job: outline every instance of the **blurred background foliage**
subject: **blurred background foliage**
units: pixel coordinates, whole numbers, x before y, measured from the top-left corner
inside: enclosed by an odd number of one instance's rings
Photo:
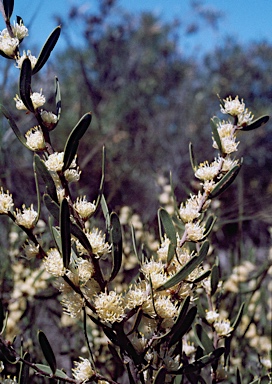
[[[183,29],[183,39],[201,28],[217,28],[221,13],[201,12],[192,1],[197,22],[189,23],[184,20],[166,22],[150,13],[132,14],[117,7],[118,2],[114,0],[99,1],[96,13],[82,12],[76,8],[71,8],[68,20],[56,15],[56,22],[62,24],[62,39],[66,39],[67,47],[64,51],[56,49],[42,75],[36,75],[34,87],[37,91],[42,86],[48,102],[48,109],[53,108],[54,76],[58,76],[61,86],[63,108],[61,121],[53,135],[55,150],[61,151],[67,136],[80,117],[88,111],[93,111],[93,121],[79,149],[79,163],[82,171],[79,194],[86,194],[90,200],[96,197],[101,175],[101,148],[105,143],[107,155],[105,193],[110,208],[119,211],[122,206],[128,205],[141,216],[146,225],[154,224],[160,191],[158,178],[162,176],[168,178],[171,170],[178,202],[186,198],[189,192],[195,192],[188,151],[189,142],[193,143],[198,161],[212,160],[210,119],[219,109],[218,93],[222,99],[229,95],[243,97],[249,109],[257,116],[271,112],[272,82],[272,45],[266,42],[253,43],[243,47],[227,37],[220,47],[200,57],[183,51],[183,42],[179,38],[178,30]],[[271,205],[272,133],[270,121],[265,127],[241,137],[240,153],[245,157],[240,179],[225,193],[218,208],[220,230],[216,231],[215,239],[223,248],[235,241],[242,228],[244,238],[258,246],[267,244],[269,240],[268,228],[271,224],[272,209]],[[32,165],[32,154],[24,151],[3,119],[0,129],[1,141],[1,184],[11,191],[18,206],[23,203],[29,204],[36,201]],[[2,59],[0,63],[2,75],[0,87],[3,104],[15,114],[22,131],[26,131],[35,122],[30,122],[28,116],[16,111],[11,100],[16,93],[17,85],[8,79],[13,68]],[[70,36],[78,25],[78,44]],[[40,81],[39,77],[47,78],[49,82]],[[27,196],[28,201],[22,200],[22,196]]]

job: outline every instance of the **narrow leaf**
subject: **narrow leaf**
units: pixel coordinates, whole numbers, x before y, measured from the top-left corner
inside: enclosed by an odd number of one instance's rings
[[[70,224],[70,216],[68,200],[64,197],[61,203],[60,214],[60,227],[62,250],[63,263],[65,268],[68,268],[70,262],[71,248]]]
[[[183,373],[189,373],[197,371],[219,359],[219,357],[224,353],[224,349],[225,348],[221,347],[219,348],[218,348],[208,355],[204,356],[201,358],[193,362],[193,363],[183,367],[182,372]]]
[[[239,130],[248,131],[256,129],[267,123],[269,119],[269,116],[265,115],[255,120],[249,124],[241,128],[239,128]]]
[[[29,382],[29,366],[27,364],[21,363],[19,377],[19,384],[28,384]],[[26,361],[30,361],[30,355],[27,351],[22,358]]]
[[[208,270],[206,271],[200,275],[195,279],[191,282],[194,284],[197,284],[206,278],[209,277],[209,276],[211,272],[212,271]]]
[[[223,192],[230,186],[237,176],[240,170],[241,165],[236,165],[225,174],[222,179],[218,182],[213,190],[208,197],[213,198],[219,195]]]
[[[245,304],[244,302],[243,302],[240,307],[237,315],[233,323],[232,322],[232,326],[234,329],[235,330],[238,326],[242,318],[244,308]]]
[[[219,270],[218,265],[214,265],[212,269],[211,276],[211,281],[210,279],[211,285],[211,295],[212,297],[215,293],[217,289],[219,280]]]
[[[110,234],[112,246],[112,252],[113,262],[111,274],[110,279],[110,281],[114,279],[118,273],[121,267],[122,263],[122,231],[120,221],[117,214],[114,211],[110,216],[110,226],[111,224]]]
[[[19,91],[21,99],[23,103],[27,108],[30,111],[34,113],[35,110],[30,96],[31,94],[31,81],[32,71],[30,58],[26,57],[23,62],[21,67],[19,83]]]
[[[0,108],[2,113],[8,121],[10,126],[18,139],[25,147],[29,149],[27,145],[26,144],[26,139],[25,137],[20,131],[16,124],[11,115],[8,111],[4,106],[0,104]]]
[[[191,165],[194,173],[195,173],[195,172],[197,168],[197,164],[194,154],[193,148],[193,144],[191,143],[189,143],[189,152]]]
[[[74,158],[78,149],[79,141],[83,136],[85,133],[91,122],[92,117],[91,113],[86,113],[80,120],[74,128],[70,134],[65,145],[64,152],[64,160],[63,158],[64,163],[62,171],[64,172],[67,168],[68,169]]]
[[[107,232],[110,232],[111,225],[109,209],[108,208],[106,200],[104,196],[105,195],[102,195],[101,200],[101,206],[102,210],[105,220]]]
[[[218,131],[218,125],[220,121],[215,115],[211,120],[210,122],[212,130],[213,138],[217,145],[220,152],[222,152],[222,145]]]
[[[95,205],[96,206],[95,211],[96,212],[98,208],[102,198],[103,194],[104,187],[105,175],[105,163],[106,155],[105,146],[103,146],[102,151],[102,165],[101,178],[98,196]]]
[[[61,26],[57,26],[53,31],[48,38],[43,47],[37,59],[37,61],[34,68],[33,69],[33,74],[37,73],[44,65],[47,61],[59,38],[61,30]]]
[[[53,200],[52,199],[48,194],[44,194],[43,198],[44,202],[45,205],[50,213],[57,222],[59,219],[59,210],[60,208],[58,204]]]
[[[3,4],[6,17],[7,20],[9,21],[12,15],[14,6],[14,0],[3,0]]]
[[[40,370],[41,370],[47,374],[52,374],[52,371],[50,367],[42,364],[35,364],[36,367]],[[58,369],[55,371],[55,375],[57,378],[64,379],[64,380],[68,378],[68,376],[62,371]]]
[[[180,327],[176,329],[175,333],[174,333],[169,342],[169,347],[170,347],[180,340],[186,333],[190,328],[195,318],[197,313],[197,309],[196,307],[192,307],[188,312],[184,318],[184,319]]]
[[[92,255],[92,248],[90,243],[86,235],[80,227],[76,224],[71,223],[71,233],[77,238],[84,248],[88,251],[89,255]]]
[[[209,337],[205,331],[202,325],[198,324],[196,324],[196,328],[195,326],[197,336],[201,343],[200,346],[203,347],[206,353],[210,353],[213,352],[214,348],[213,346],[213,342]]]
[[[168,250],[167,263],[169,264],[173,258],[174,257],[177,245],[177,240],[176,231],[172,220],[170,216],[166,210],[160,207],[159,212],[159,216],[161,220],[167,237],[170,241],[169,247]]]
[[[43,160],[41,160],[40,156],[36,154],[34,154],[34,168],[35,170],[40,176],[43,180],[46,186],[47,191],[52,200],[53,200],[57,203],[58,203],[58,199],[55,184],[50,173]]]
[[[3,329],[5,320],[5,315],[4,308],[1,298],[0,301],[0,333]]]
[[[55,77],[55,95],[56,111],[56,115],[59,121],[61,113],[61,95],[59,82],[57,77]]]
[[[217,217],[213,215],[210,215],[207,220],[205,224],[205,231],[203,235],[203,238],[206,238],[210,234],[217,219]]]
[[[131,225],[131,236],[132,244],[134,252],[137,257],[137,260],[138,258],[139,262],[141,262],[141,258],[138,252],[136,243],[137,243],[136,239],[135,230],[132,224]]]
[[[158,371],[154,379],[153,384],[160,384],[165,383],[165,380],[167,371],[163,365]]]
[[[48,364],[51,369],[53,374],[55,374],[56,370],[56,361],[54,353],[48,340],[46,336],[42,330],[38,331],[38,339],[44,356]]]
[[[236,375],[236,380],[237,384],[242,384],[242,382],[239,369],[237,366]]]
[[[41,198],[39,186],[38,180],[38,176],[36,170],[35,162],[35,158],[34,156],[33,166],[34,172],[34,176],[36,189],[37,199],[37,203],[38,207],[37,212],[38,213],[36,218],[34,222],[34,226],[36,225],[40,217],[41,209]]]
[[[205,241],[202,245],[200,249],[199,254],[198,256],[194,256],[181,268],[179,272],[178,272],[157,289],[157,291],[160,291],[171,288],[173,286],[179,283],[187,277],[195,268],[199,266],[206,256],[208,252],[209,246],[209,242]]]

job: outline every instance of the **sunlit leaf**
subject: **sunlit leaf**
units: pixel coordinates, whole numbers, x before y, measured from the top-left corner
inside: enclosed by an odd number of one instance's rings
[[[23,61],[21,68],[20,74],[19,85],[19,91],[21,99],[23,103],[27,108],[30,111],[34,113],[35,110],[30,95],[31,97],[31,79],[32,73],[31,62],[30,60],[27,56]]]
[[[56,361],[54,353],[48,340],[46,336],[42,330],[38,331],[38,337],[39,343],[41,347],[43,354],[47,362],[53,373],[54,375],[56,371]]]
[[[85,133],[91,122],[92,117],[91,113],[86,113],[80,120],[74,128],[70,134],[66,142],[64,150],[64,156],[63,160],[64,164],[62,170],[63,172],[68,169],[72,162],[75,157],[78,147],[80,139],[82,138]]]
[[[36,367],[40,370],[41,370],[46,373],[51,375],[52,373],[52,371],[50,367],[42,364],[35,364]],[[67,379],[68,377],[64,372],[58,369],[55,372],[55,376],[61,379]]]
[[[198,256],[193,256],[177,273],[168,280],[161,286],[157,288],[157,291],[161,291],[167,289],[168,289],[179,283],[187,277],[193,270],[199,266],[206,256],[208,252],[209,246],[209,242],[205,241],[202,245],[199,252]]]
[[[63,198],[60,209],[60,230],[61,238],[63,263],[65,268],[68,268],[70,262],[71,248],[70,224],[70,217],[69,206],[68,202],[66,198]]]
[[[220,123],[220,119],[215,116],[212,118],[211,119],[211,126],[212,130],[213,138],[217,145],[220,152],[222,152],[222,145],[220,137],[218,131],[218,124]]]
[[[61,26],[57,26],[53,31],[48,38],[43,47],[37,59],[37,61],[34,68],[32,73],[34,74],[38,72],[44,65],[47,61],[59,38],[61,30]]]
[[[172,220],[170,216],[166,210],[162,208],[160,208],[158,212],[158,214],[162,222],[164,229],[166,235],[170,242],[168,250],[167,263],[169,264],[174,256],[175,254],[176,249],[177,245],[177,237],[175,228]]]
[[[241,166],[242,165],[236,165],[225,174],[222,178],[216,185],[212,192],[210,193],[209,197],[212,198],[213,198],[219,195],[223,192],[230,186],[237,176],[240,170]]]

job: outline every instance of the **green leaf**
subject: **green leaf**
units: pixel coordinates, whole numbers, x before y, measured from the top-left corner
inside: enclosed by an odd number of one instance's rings
[[[59,82],[57,77],[55,77],[55,93],[56,111],[56,115],[59,121],[61,113],[61,95]]]
[[[40,370],[41,370],[46,373],[50,375],[52,374],[52,371],[50,367],[42,364],[35,364],[36,367]],[[58,369],[55,372],[55,376],[58,378],[63,379],[67,379],[68,377],[64,372]]]
[[[58,204],[53,200],[52,199],[48,194],[44,194],[43,198],[44,202],[45,205],[50,213],[57,222],[58,222],[59,218],[59,210],[60,208]]]
[[[65,268],[68,268],[70,262],[71,248],[70,224],[70,217],[69,206],[68,202],[66,198],[63,198],[60,209],[60,227],[62,250],[63,263]]]
[[[177,328],[175,332],[171,338],[170,337],[169,346],[170,347],[180,340],[182,340],[181,339],[191,327],[193,322],[195,318],[197,313],[197,309],[196,307],[192,307],[188,312],[184,318],[182,323],[181,323],[179,328]]]
[[[48,340],[46,336],[43,331],[39,330],[38,333],[38,339],[44,356],[48,364],[51,369],[53,374],[55,374],[56,370],[56,361],[54,353]]]
[[[20,96],[22,101],[29,111],[33,112],[34,114],[35,110],[31,99],[31,81],[32,71],[30,58],[26,57],[23,62],[21,67],[19,83],[19,90]]]
[[[191,281],[193,284],[197,284],[206,278],[209,277],[209,276],[211,272],[212,271],[208,270],[206,271],[200,275],[195,279],[192,281]]]
[[[97,200],[95,204],[95,212],[96,212],[98,208],[102,198],[103,194],[104,187],[105,175],[105,156],[106,158],[105,146],[103,146],[102,151],[102,166],[101,177],[100,186],[99,188]]]
[[[219,281],[219,270],[218,265],[214,265],[212,269],[211,276],[211,281],[210,279],[211,287],[211,295],[212,297],[215,293],[217,289]]]
[[[12,15],[14,6],[14,0],[3,0],[3,5],[6,17],[7,20],[9,21]]]
[[[0,333],[1,335],[4,327],[5,321],[6,316],[5,315],[4,308],[1,298],[0,300]]]
[[[85,133],[91,122],[92,117],[91,113],[86,113],[80,120],[74,128],[70,134],[65,145],[64,152],[64,160],[63,158],[64,164],[62,170],[63,172],[68,169],[74,158],[78,149],[79,141],[83,136]]]
[[[169,264],[173,258],[174,257],[177,245],[177,240],[176,231],[172,220],[170,216],[166,210],[162,208],[160,208],[158,212],[158,214],[162,222],[166,235],[170,241],[170,242],[168,250],[167,263]]]
[[[190,302],[190,296],[187,296],[183,303],[180,307],[178,313],[177,319],[175,320],[174,324],[170,330],[165,334],[158,338],[162,339],[166,337],[166,336],[170,336],[175,334],[177,330],[179,330],[184,320],[186,314],[188,310]]]
[[[111,226],[110,215],[106,200],[103,194],[101,197],[101,206],[102,210],[105,220],[107,232],[110,232]]]
[[[153,384],[160,384],[165,383],[165,379],[167,372],[167,371],[163,365],[158,371],[154,379]]]
[[[71,223],[71,232],[79,241],[82,245],[88,252],[90,256],[93,254],[91,245],[86,235],[80,227],[76,224]]]
[[[28,384],[29,382],[29,367],[27,364],[23,363],[21,363],[20,366],[19,380],[18,383],[21,384]],[[30,354],[27,352],[26,352],[23,357],[24,360],[30,362]]]
[[[135,230],[132,224],[131,225],[131,236],[132,244],[134,252],[137,257],[138,261],[141,263],[142,259],[141,261],[141,256],[139,254],[137,248],[137,244],[136,246],[137,242],[136,239]]]
[[[265,115],[255,120],[249,124],[243,127],[239,128],[239,130],[248,131],[256,129],[267,123],[269,119],[269,116],[267,115]]]
[[[204,349],[206,353],[209,353],[213,352],[214,349],[213,342],[209,337],[201,324],[196,324],[195,329],[197,337],[200,342],[200,346]]]
[[[168,289],[179,283],[187,277],[195,268],[199,266],[206,256],[208,252],[209,248],[209,242],[206,240],[202,245],[199,252],[198,256],[194,256],[181,268],[179,272],[178,272],[168,280],[161,286],[157,288],[157,291],[161,291],[167,289]]]
[[[236,370],[236,383],[238,384],[242,384],[242,382],[239,369],[238,367]]]
[[[110,279],[110,281],[114,279],[118,273],[121,267],[122,263],[122,231],[120,221],[117,214],[114,211],[110,216],[110,234],[112,246],[112,252],[113,262],[111,274]]]
[[[57,26],[53,31],[48,38],[43,47],[37,59],[37,61],[34,68],[33,69],[33,74],[37,73],[45,64],[47,61],[59,38],[61,30],[61,26]]]
[[[33,164],[34,174],[35,184],[36,188],[37,198],[37,206],[38,204],[37,216],[34,222],[33,226],[37,226],[36,225],[40,217],[41,209],[41,198],[39,186],[38,180],[38,176],[36,171],[35,160],[35,156],[34,158]]]
[[[241,166],[242,165],[235,165],[233,168],[228,171],[216,185],[212,192],[210,193],[209,197],[212,198],[213,198],[219,195],[223,192],[230,186],[237,176],[240,170]]]
[[[189,143],[189,152],[191,165],[194,173],[195,173],[196,170],[198,165],[197,164],[194,154],[193,149],[193,144],[191,143]]]
[[[26,139],[25,137],[20,131],[16,124],[11,115],[8,111],[4,106],[0,104],[0,108],[2,113],[8,121],[10,126],[18,139],[25,147],[29,149],[29,148],[26,144]]]
[[[210,234],[217,219],[217,217],[213,215],[210,215],[207,220],[205,224],[205,231],[203,235],[203,238],[206,238]]]
[[[44,161],[41,159],[39,155],[35,154],[34,155],[34,171],[38,173],[43,180],[46,186],[46,189],[48,193],[52,200],[58,204],[58,199],[55,184],[53,180],[50,172],[46,166]]]
[[[234,328],[233,331],[234,332],[238,326],[242,318],[244,308],[245,304],[244,302],[243,302],[240,307],[237,315],[235,319],[231,325]]]
[[[190,364],[181,368],[181,373],[185,374],[197,371],[219,359],[219,357],[224,353],[224,349],[225,348],[222,347],[218,348],[208,355],[206,355]]]
[[[222,152],[222,145],[220,137],[218,131],[218,124],[220,123],[220,119],[218,117],[214,116],[215,117],[211,118],[211,122],[210,120],[212,130],[213,138],[217,145],[220,152]]]

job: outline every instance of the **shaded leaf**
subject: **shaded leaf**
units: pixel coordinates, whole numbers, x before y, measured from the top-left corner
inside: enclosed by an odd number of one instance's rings
[[[197,168],[197,163],[194,155],[193,148],[193,144],[191,143],[189,143],[189,152],[191,165],[194,173],[195,173],[195,172]]]
[[[55,96],[56,110],[56,114],[58,121],[59,121],[61,113],[61,98],[60,87],[59,82],[57,77],[55,77]]]
[[[38,176],[36,171],[35,160],[35,156],[34,158],[33,164],[34,174],[35,184],[36,188],[37,200],[38,209],[37,210],[37,216],[34,222],[33,226],[35,226],[37,223],[40,217],[41,209],[41,198],[39,186],[38,180]]]
[[[66,142],[64,150],[64,156],[63,160],[64,164],[62,170],[63,172],[68,169],[72,162],[75,157],[78,148],[79,142],[79,141],[83,136],[85,133],[91,122],[92,117],[91,113],[86,113],[80,120],[74,128],[70,134]]]
[[[4,106],[0,104],[0,108],[2,113],[8,121],[10,126],[18,139],[25,147],[29,149],[29,148],[26,144],[26,139],[25,137],[20,131],[16,124],[11,115],[8,111]]]
[[[71,248],[70,224],[70,217],[69,206],[68,202],[66,198],[63,198],[60,209],[60,221],[59,219],[60,225],[61,242],[62,246],[61,248],[62,252],[63,262],[65,268],[68,268],[70,262]]]
[[[240,307],[237,315],[233,323],[231,324],[234,329],[233,332],[237,328],[242,318],[244,308],[245,304],[244,302],[243,302]]]
[[[55,184],[53,180],[50,172],[46,166],[44,161],[41,159],[39,155],[35,154],[34,155],[34,169],[40,176],[43,180],[46,186],[46,189],[48,193],[52,200],[58,204],[58,199]]]
[[[11,16],[12,16],[14,5],[14,0],[3,0],[3,5],[6,17],[9,22]]]
[[[122,231],[120,221],[117,214],[114,211],[110,216],[110,234],[112,246],[112,252],[113,262],[112,269],[110,277],[110,281],[114,279],[118,273],[121,267],[122,263]]]
[[[200,346],[204,349],[206,353],[210,353],[213,352],[214,349],[213,342],[209,337],[202,325],[198,324],[196,324],[195,329],[197,337],[200,342]]]
[[[101,179],[98,194],[97,200],[95,204],[95,212],[96,212],[98,208],[102,198],[103,194],[104,187],[105,175],[105,156],[106,158],[105,146],[103,146],[102,151],[102,162]]]
[[[46,336],[42,330],[38,331],[38,339],[44,356],[53,374],[55,374],[56,370],[56,361],[54,353],[48,340]]]
[[[106,200],[103,194],[101,197],[101,206],[103,214],[105,219],[106,229],[109,234],[111,227],[110,215]]]
[[[32,73],[31,62],[30,60],[27,56],[23,61],[21,68],[20,74],[19,85],[19,91],[21,99],[23,103],[29,111],[33,112],[34,114],[35,110],[31,99],[31,79]]]
[[[51,375],[52,373],[52,371],[50,367],[42,364],[35,364],[36,367],[46,373]],[[64,372],[58,369],[55,372],[55,376],[61,379],[67,379],[68,377]]]
[[[197,309],[196,307],[192,307],[188,312],[184,318],[182,324],[180,321],[180,327],[175,329],[175,333],[173,335],[170,339],[169,343],[169,347],[170,347],[180,340],[186,333],[191,327],[193,322],[195,318],[197,313]]]
[[[206,238],[210,234],[217,219],[217,217],[213,215],[210,215],[207,220],[205,224],[205,231],[203,235],[203,238]]]
[[[239,130],[246,131],[248,131],[256,129],[267,123],[269,119],[269,116],[267,115],[265,115],[255,120],[249,124],[241,128],[239,128]]]
[[[60,208],[58,204],[53,200],[52,199],[48,194],[44,194],[43,198],[44,202],[45,205],[50,213],[57,222],[59,219],[59,210]]]
[[[161,384],[165,382],[165,378],[167,373],[167,371],[163,365],[158,371],[154,379],[153,384]]]
[[[218,124],[220,123],[220,119],[218,117],[214,116],[211,120],[210,122],[212,130],[213,138],[217,145],[220,152],[222,152],[222,145],[220,137],[218,131]]]
[[[212,273],[210,272],[212,271],[208,270],[206,271],[200,275],[195,279],[192,281],[190,281],[194,284],[197,284],[206,278],[210,276],[209,275]]]
[[[164,228],[165,233],[170,242],[168,250],[167,263],[169,264],[174,256],[175,254],[176,249],[177,245],[177,240],[176,231],[172,220],[170,216],[166,210],[162,208],[160,208],[158,212],[158,214],[160,218]]]
[[[187,366],[184,366],[182,374],[183,373],[188,373],[197,371],[201,369],[207,365],[210,364],[219,359],[219,357],[224,353],[224,349],[225,348],[222,347],[218,348],[208,355],[204,356],[201,358],[195,361]]]
[[[21,384],[28,384],[29,382],[29,366],[27,364],[21,363],[20,368],[19,376],[19,380],[18,383]],[[23,357],[24,360],[29,361],[30,361],[30,354],[27,352],[26,352]]]
[[[242,165],[236,165],[225,174],[222,178],[216,185],[213,190],[208,197],[213,198],[219,195],[223,192],[230,186],[237,176],[240,170],[241,166]]]
[[[236,383],[238,384],[242,384],[242,382],[239,369],[237,366],[236,373]]]
[[[53,30],[53,31],[48,38],[43,47],[37,59],[37,61],[34,68],[33,69],[33,74],[37,73],[44,65],[48,59],[58,40],[60,35],[61,29],[60,25]]]
[[[71,233],[77,238],[84,248],[88,251],[89,255],[92,255],[92,248],[90,243],[86,235],[83,231],[77,224],[71,223]]]
[[[211,287],[211,295],[212,297],[215,293],[217,289],[219,280],[219,270],[218,265],[214,265],[212,269],[211,276],[211,281],[210,279]]]
[[[173,276],[168,280],[161,286],[157,288],[157,291],[161,291],[170,288],[179,283],[187,277],[195,268],[199,266],[206,256],[208,252],[209,248],[209,242],[205,241],[202,245],[199,252],[198,256],[194,256]]]

